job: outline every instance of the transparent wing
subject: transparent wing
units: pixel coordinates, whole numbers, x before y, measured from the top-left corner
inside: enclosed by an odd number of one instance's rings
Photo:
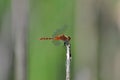
[[[57,46],[61,45],[63,43],[60,41],[53,40],[52,43]]]
[[[58,35],[63,34],[64,34],[64,33],[67,29],[68,26],[64,25],[64,26],[58,29],[54,32],[52,36],[53,38]],[[57,46],[61,44],[63,42],[56,40],[51,41],[53,42],[53,44]]]
[[[68,26],[64,25],[64,26],[58,29],[53,33],[52,37],[54,37],[58,35],[62,34],[67,30]]]

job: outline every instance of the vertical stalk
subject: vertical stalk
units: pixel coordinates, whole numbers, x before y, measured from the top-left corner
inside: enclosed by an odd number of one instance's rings
[[[71,50],[70,46],[71,46],[69,42],[65,42],[66,50],[66,80],[70,80],[70,68],[71,56]]]
[[[29,13],[28,4],[29,0],[11,0],[12,4],[11,2],[12,13],[11,11],[12,17],[12,27],[13,33],[12,33],[14,38],[15,38],[14,42],[15,46],[15,54],[14,58],[15,56],[14,62],[15,60],[14,65],[15,70],[14,75],[14,80],[26,80],[27,76],[26,73],[27,75],[27,67],[26,62],[27,58],[26,60],[27,57],[26,54],[27,56],[26,51],[27,53],[26,48],[27,50],[26,46],[27,42],[26,44],[27,38],[26,40],[27,35],[27,31],[28,19],[28,11]]]

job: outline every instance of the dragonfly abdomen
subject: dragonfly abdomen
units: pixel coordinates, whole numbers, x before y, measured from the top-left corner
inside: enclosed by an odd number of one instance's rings
[[[43,37],[45,38],[40,38],[40,40],[53,40],[53,38],[47,38]]]

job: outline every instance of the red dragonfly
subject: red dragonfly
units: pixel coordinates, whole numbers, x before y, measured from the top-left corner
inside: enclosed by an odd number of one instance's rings
[[[71,38],[70,36],[67,36],[62,33],[68,28],[65,26],[63,27],[62,28],[55,31],[51,38],[45,37],[40,38],[40,40],[53,40],[53,42],[56,46],[57,45],[61,44],[60,41],[67,42],[69,42]]]

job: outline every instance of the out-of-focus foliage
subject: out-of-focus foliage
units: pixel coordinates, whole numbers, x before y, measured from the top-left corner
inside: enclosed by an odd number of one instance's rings
[[[29,80],[40,80],[38,79],[45,80],[64,80],[65,78],[65,48],[63,42],[60,46],[56,46],[51,42],[53,41],[40,41],[39,38],[42,37],[52,37],[52,36],[56,30],[61,28],[65,25],[68,26],[67,30],[63,33],[69,35],[72,37],[73,37],[73,23],[74,15],[73,17],[74,9],[74,1],[72,0],[35,0],[30,0],[30,24],[29,45],[29,74]]]
[[[42,37],[50,37],[54,36],[54,33],[58,33],[55,30],[60,29],[64,26],[68,26],[64,34],[71,36],[72,60],[72,65],[71,76],[73,80],[120,80],[120,49],[119,51],[120,45],[120,0],[0,0],[0,80],[10,80],[10,77],[14,75],[15,80],[26,80],[26,70],[27,72],[27,80],[65,80],[65,59],[66,55],[65,47],[62,43],[60,46],[56,46],[50,41],[40,41],[39,38]],[[28,51],[28,55],[26,56],[27,53],[24,52]],[[25,69],[27,64],[27,70]],[[28,39],[28,42],[25,40]],[[24,61],[27,60],[27,62]]]
[[[0,28],[1,26],[4,14],[7,8],[10,4],[10,0],[0,0]]]
[[[11,24],[10,20],[11,22],[10,18],[11,14],[10,16],[10,10],[11,0],[0,0],[0,80],[9,80],[7,79],[11,80],[11,79],[13,76],[13,69],[12,65],[13,67],[12,63],[13,57],[12,58],[13,53],[12,52],[13,44],[11,42],[11,27],[10,22]]]

